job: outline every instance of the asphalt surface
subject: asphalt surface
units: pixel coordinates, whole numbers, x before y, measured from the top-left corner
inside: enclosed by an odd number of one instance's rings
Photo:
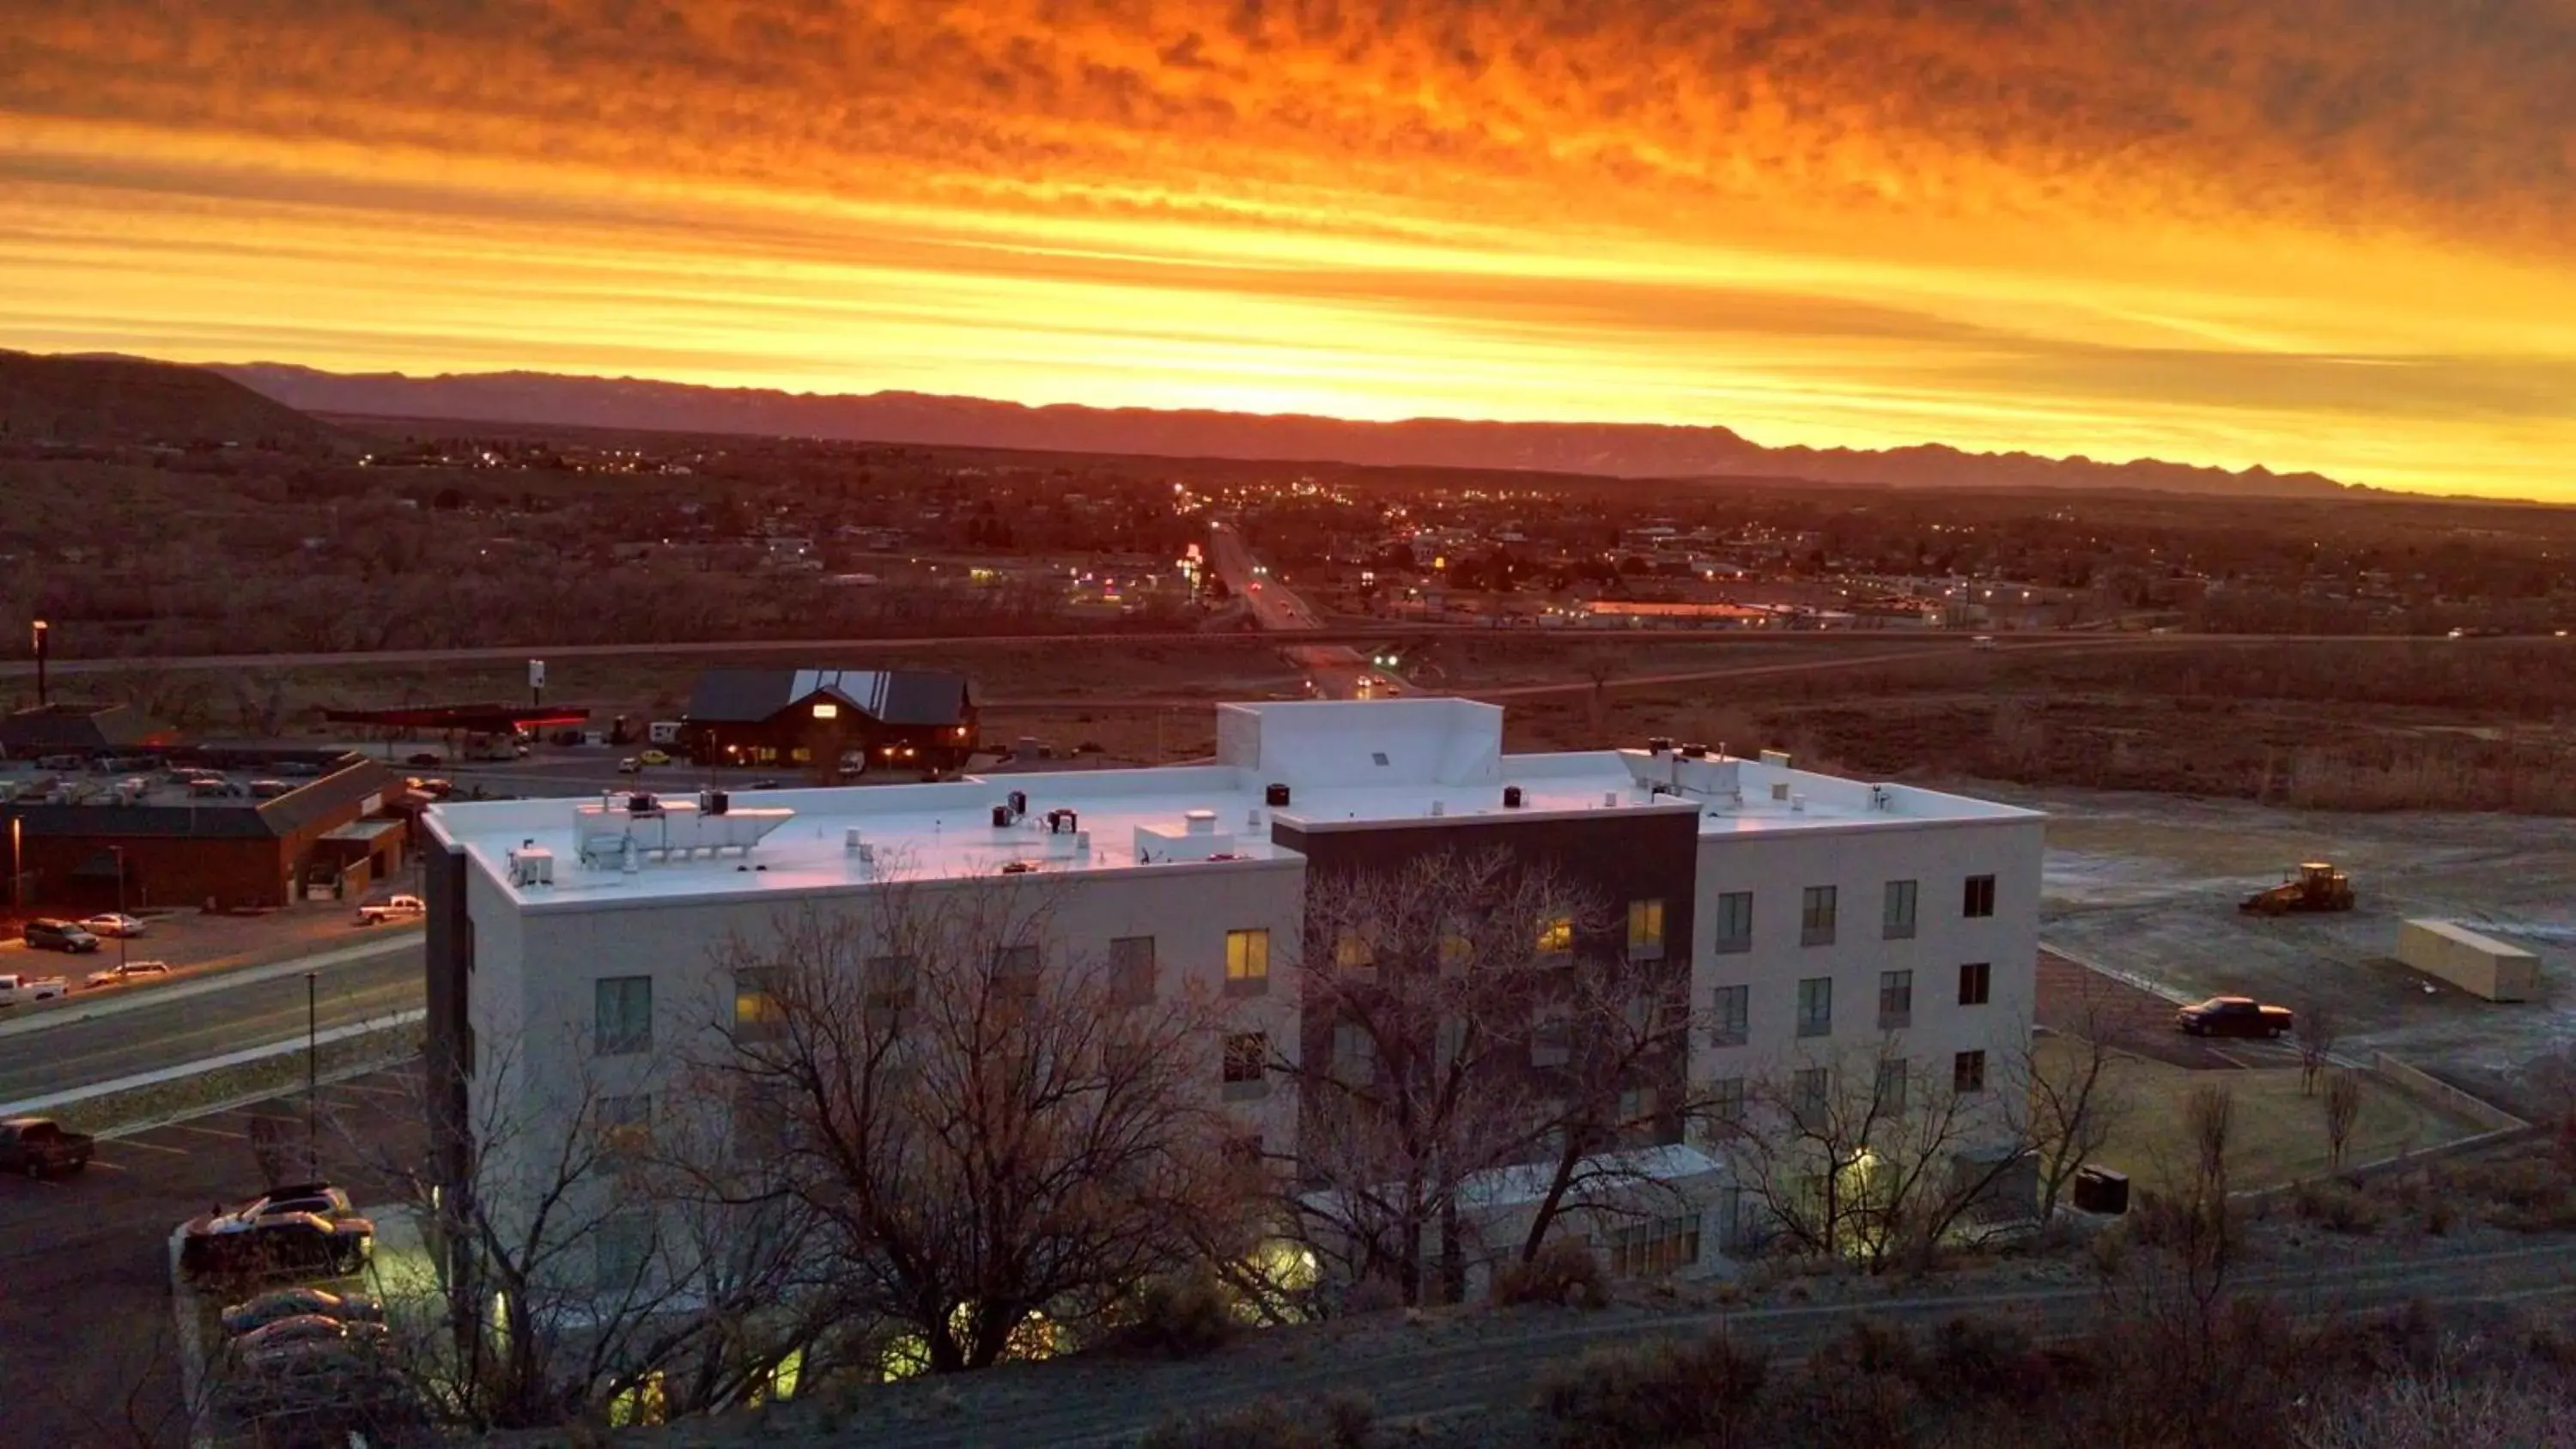
[[[1267,633],[1306,633],[1317,629],[1317,618],[1309,604],[1276,579],[1257,574],[1255,562],[1238,529],[1220,522],[1210,529],[1210,562],[1234,595],[1244,600],[1256,624]],[[1321,641],[1284,643],[1281,653],[1305,673],[1318,699],[1372,698],[1387,680],[1402,689],[1402,682],[1375,669],[1364,655],[1349,644]]]
[[[266,1188],[249,1147],[248,1119],[261,1112],[304,1119],[305,1100],[298,1094],[101,1143],[89,1170],[71,1178],[38,1182],[0,1177],[0,1443],[57,1449],[184,1444],[167,1243],[173,1229],[217,1203],[244,1202]],[[383,1198],[370,1165],[420,1148],[418,1094],[399,1073],[386,1072],[322,1089],[320,1153],[326,1176],[349,1187],[363,1209]]]
[[[164,1000],[155,993],[170,988],[136,987],[118,994],[112,1014],[86,1014],[75,1006],[46,1016],[46,1025],[0,1038],[0,1102],[12,1102],[302,1037],[307,1029],[307,986],[301,971],[231,985],[218,976]],[[409,948],[320,967],[317,978],[315,1026],[320,1031],[423,1007],[424,969],[416,935]]]

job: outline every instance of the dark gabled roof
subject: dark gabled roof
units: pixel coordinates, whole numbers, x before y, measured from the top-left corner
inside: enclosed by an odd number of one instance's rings
[[[82,752],[175,742],[176,732],[127,705],[51,704],[18,710],[0,719],[0,748],[15,754],[34,754],[57,750]]]
[[[772,668],[727,667],[702,671],[695,684],[686,716],[693,723],[760,723],[819,695],[833,698],[885,724],[938,726],[963,723],[971,702],[971,683],[964,675],[938,671],[776,667]]]

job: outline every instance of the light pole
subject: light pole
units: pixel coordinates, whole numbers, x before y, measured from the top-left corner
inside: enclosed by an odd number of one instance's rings
[[[307,1053],[308,1079],[308,1175],[318,1175],[318,1089],[317,1018],[316,997],[318,972],[308,970],[305,974],[308,990],[308,1049]]]
[[[32,644],[37,670],[38,705],[42,709],[49,701],[47,666],[49,651],[49,623],[42,619],[32,621]]]
[[[116,865],[117,903],[118,922],[117,937],[119,948],[118,972],[122,979],[127,962],[129,933],[125,919],[126,905],[126,863],[123,846],[110,846]]]

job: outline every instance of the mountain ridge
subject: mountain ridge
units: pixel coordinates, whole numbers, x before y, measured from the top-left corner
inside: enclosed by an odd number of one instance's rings
[[[1945,488],[2131,489],[2221,496],[2326,498],[2375,491],[2308,472],[2279,474],[2259,465],[2239,471],[2145,459],[2119,463],[2016,452],[1978,454],[1934,442],[1881,451],[1798,446],[1766,448],[1721,425],[1507,422],[1438,418],[1367,422],[1306,415],[1026,404],[920,392],[809,393],[520,371],[412,376],[394,372],[342,374],[289,363],[208,364],[205,369],[302,412],[656,431],[819,437],[847,441],[1267,461],[1577,473],[1636,478],[1793,476],[1826,482]]]
[[[176,443],[237,442],[325,444],[335,436],[326,425],[236,380],[202,367],[121,356],[39,354],[0,349],[0,436],[34,442],[85,444],[143,441]]]

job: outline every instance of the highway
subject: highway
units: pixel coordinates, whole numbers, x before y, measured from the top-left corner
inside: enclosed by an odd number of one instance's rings
[[[1257,625],[1267,633],[1315,632],[1318,620],[1310,605],[1283,584],[1260,573],[1238,529],[1219,521],[1210,530],[1210,561],[1233,594],[1244,600]],[[1307,674],[1317,699],[1368,698],[1386,681],[1403,684],[1373,667],[1365,656],[1349,644],[1319,640],[1284,644],[1281,653]]]
[[[0,1102],[18,1101],[301,1037],[307,1026],[306,982],[302,972],[243,971],[238,985],[217,976],[171,988],[141,988],[117,999],[115,1011],[89,1014],[72,1008],[27,1019],[0,1042]],[[319,969],[315,1016],[320,1030],[422,1008],[424,1000],[424,964],[415,938],[410,948],[337,961]]]

